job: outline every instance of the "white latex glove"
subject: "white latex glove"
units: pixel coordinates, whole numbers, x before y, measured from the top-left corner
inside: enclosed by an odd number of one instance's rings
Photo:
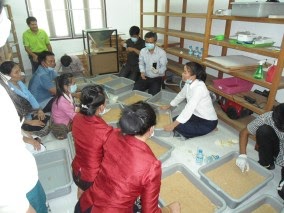
[[[240,154],[236,160],[236,164],[241,170],[243,173],[245,170],[246,167],[246,171],[249,171],[249,166],[247,158],[247,155],[245,154]]]
[[[151,69],[153,73],[157,74],[159,71],[159,70],[154,68],[153,66],[152,69]]]

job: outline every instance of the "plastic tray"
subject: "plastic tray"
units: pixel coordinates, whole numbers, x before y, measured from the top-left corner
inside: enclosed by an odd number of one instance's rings
[[[75,150],[74,141],[73,137],[72,132],[69,132],[67,135],[68,142],[70,155],[71,156],[71,160],[73,160],[75,156]]]
[[[270,195],[264,195],[266,194],[262,195],[258,198],[253,201],[252,201],[248,204],[236,209],[236,212],[241,213],[246,213],[251,212],[255,210],[261,206],[262,205],[267,204],[271,206],[271,207],[275,209],[275,211],[280,213],[284,208],[283,203],[279,201],[279,200],[274,197]]]
[[[173,136],[173,132],[169,132],[164,130],[163,127],[155,127],[154,132],[155,136],[162,137],[168,137]],[[161,114],[168,114],[170,118],[171,122],[172,120],[171,111],[169,110],[161,110],[157,109],[156,111],[157,117],[158,120],[158,115]]]
[[[158,152],[157,150],[153,150],[152,148],[152,150],[154,154],[159,160],[163,162],[167,160],[167,159],[171,157],[171,152],[172,152],[174,148],[170,145],[158,138],[154,136],[155,137],[150,138],[149,140],[153,141],[156,144],[162,147],[167,149],[167,151],[166,151],[161,155],[159,157]],[[149,145],[147,142],[147,141],[145,142]],[[149,146],[150,148],[152,147],[150,146]]]
[[[113,109],[122,109],[123,107],[122,105],[118,103],[113,103],[115,104],[111,104],[107,105],[107,108],[111,110],[110,111],[105,114],[110,113],[111,113],[112,108]],[[118,125],[119,118],[115,118],[111,121],[106,121],[106,123],[114,127],[117,127]]]
[[[89,82],[99,85],[103,85],[102,86],[106,83],[117,78],[118,78],[118,76],[111,74],[106,74],[102,75],[99,75],[93,78],[91,78],[90,77]]]
[[[163,168],[162,177],[162,179],[167,177],[177,172],[180,172],[200,191],[216,206],[219,208],[214,211],[216,213],[222,212],[226,209],[226,205],[225,201],[207,186],[198,178],[182,164],[174,164],[174,165],[167,167]],[[159,200],[159,205],[163,207],[165,204],[161,197]],[[182,185],[179,187],[183,187]],[[192,192],[187,192],[190,193]]]
[[[231,160],[234,158],[237,158],[239,154],[236,152],[230,152],[217,160],[210,163],[206,165],[201,167],[198,171],[200,175],[201,180],[205,183],[224,199],[227,204],[230,208],[235,208],[241,203],[254,194],[259,190],[265,186],[272,178],[273,180],[273,174],[268,170],[261,166],[255,161],[249,158],[248,159],[250,167],[250,170],[253,170],[265,177],[265,180],[250,191],[238,199],[233,198],[217,185],[210,180],[206,175],[206,173],[217,168],[222,165]]]
[[[227,94],[233,94],[237,93],[250,91],[253,86],[253,83],[250,82],[239,78],[233,77],[228,77],[230,78],[226,78],[213,80],[213,85],[215,88],[220,90]]]
[[[160,107],[161,106],[166,105],[170,105],[170,102],[175,98],[177,94],[175,93],[162,90],[163,91],[161,91],[152,97],[147,100],[148,103],[154,106]]]
[[[67,194],[71,192],[72,179],[71,177],[70,162],[68,152],[66,149],[59,149],[57,150],[51,150],[40,153],[35,155],[35,159],[37,164],[38,170],[39,179],[43,187],[46,194],[47,200],[59,197]]]
[[[127,91],[132,90],[134,85],[134,81],[123,77],[119,77],[115,79],[108,82],[104,84],[106,90],[111,93],[115,95],[120,94]]]
[[[128,92],[124,94],[123,95],[118,97],[117,101],[122,104],[125,105],[130,105],[136,102],[141,101],[145,101],[150,98],[152,97],[152,95],[145,92],[137,91],[138,90],[135,90]],[[129,98],[133,96],[135,96],[136,95],[140,97],[136,99],[138,100],[136,101],[129,101],[128,97]]]
[[[232,8],[231,15],[233,16],[237,16],[256,17],[267,17],[270,15],[284,15],[284,3],[282,3],[276,2],[278,3],[272,2],[234,2],[230,4],[232,4]]]

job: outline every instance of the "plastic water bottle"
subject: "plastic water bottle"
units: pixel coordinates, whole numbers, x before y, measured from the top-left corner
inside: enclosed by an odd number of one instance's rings
[[[200,58],[201,60],[203,53],[203,48],[200,48],[199,55],[198,53],[198,58]]]
[[[188,53],[189,55],[193,55],[193,50],[192,46],[189,46],[189,50]]]
[[[196,47],[193,54],[194,54],[195,57],[198,57],[199,53],[199,47]]]
[[[203,154],[203,150],[198,148],[197,150],[196,159],[196,164],[198,165],[202,165],[204,156]]]

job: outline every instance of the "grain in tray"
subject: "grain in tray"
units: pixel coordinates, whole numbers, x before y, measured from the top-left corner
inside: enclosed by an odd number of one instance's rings
[[[250,213],[277,213],[278,211],[270,205],[268,204],[264,204],[262,205]]]
[[[96,80],[95,83],[98,84],[103,84],[108,82],[114,79],[111,77],[106,77],[99,80]]]
[[[146,143],[150,148],[156,157],[157,158],[161,157],[164,154],[168,151],[168,148],[165,147],[154,141],[155,140],[148,139],[146,142]]]
[[[121,115],[121,109],[119,108],[113,108],[102,116],[102,117],[105,121],[105,122],[109,123],[107,122],[117,122],[119,119]]]
[[[146,97],[138,94],[133,94],[135,95],[130,95],[132,96],[125,98],[127,99],[122,100],[123,103],[127,105],[130,105],[135,103],[139,101],[143,101],[146,100]]]
[[[242,197],[259,185],[265,181],[265,177],[261,175],[252,169],[251,169],[247,172],[241,172],[239,168],[237,167],[235,163],[236,159],[234,157],[233,159],[212,170],[205,173],[205,174],[211,181],[222,189],[222,190],[235,199],[238,199]]]
[[[210,199],[193,184],[190,181],[182,172],[176,172],[162,179],[160,194],[160,198],[166,205],[176,201],[180,202],[181,208],[181,213],[202,213],[200,212],[214,213],[217,207],[212,203]]]
[[[169,124],[172,122],[171,118],[169,113],[158,113],[157,116],[157,123],[155,127],[155,128],[160,129]]]

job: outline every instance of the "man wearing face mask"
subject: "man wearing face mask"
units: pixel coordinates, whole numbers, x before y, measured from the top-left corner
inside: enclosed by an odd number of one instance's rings
[[[132,80],[137,81],[139,77],[139,64],[138,66],[139,58],[139,54],[141,49],[145,47],[145,41],[139,36],[140,32],[140,28],[136,26],[132,26],[129,31],[130,36],[131,36],[126,42],[122,41],[122,46],[126,49],[127,53],[127,61],[125,65],[123,67],[119,74],[120,77],[123,77],[128,78]]]
[[[58,74],[55,72],[54,68],[56,64],[55,62],[55,58],[53,53],[48,51],[44,51],[39,55],[38,60],[40,64],[38,68],[30,80],[28,89],[29,89],[39,103],[44,112],[50,112],[54,96],[55,96],[56,92],[56,87],[54,81]]]
[[[139,58],[139,67],[141,75],[138,81],[134,85],[134,90],[144,91],[148,89],[148,94],[154,95],[158,93],[161,89],[162,83],[162,79],[165,74],[167,62],[166,52],[162,49],[156,45],[157,38],[157,34],[153,32],[149,32],[145,34],[145,47],[140,51]]]

